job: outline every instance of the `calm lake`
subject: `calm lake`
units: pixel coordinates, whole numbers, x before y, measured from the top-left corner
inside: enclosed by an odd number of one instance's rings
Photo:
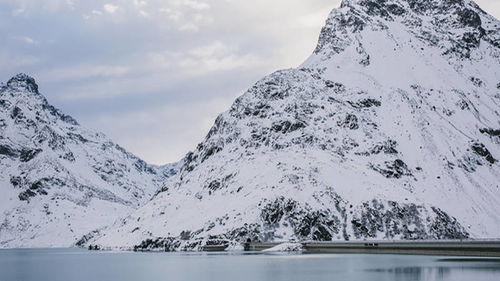
[[[91,252],[79,249],[21,249],[17,250],[0,250],[0,281],[131,281],[194,280],[241,281],[250,280],[289,281],[356,280],[379,281],[402,280],[448,280],[452,281],[467,280],[479,281],[484,280],[500,280],[500,259],[479,259],[448,257],[423,256],[333,254],[254,254],[232,253],[133,253],[111,252]]]

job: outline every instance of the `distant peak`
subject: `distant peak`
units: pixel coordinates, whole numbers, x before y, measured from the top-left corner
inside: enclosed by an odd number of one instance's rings
[[[340,9],[333,9],[328,18],[325,25],[321,31],[315,54],[323,53],[328,57],[341,52],[358,40],[356,36],[366,30],[389,30],[388,22],[397,22],[402,28],[406,28],[420,39],[425,38],[431,47],[439,43],[441,48],[446,50],[445,53],[470,58],[471,50],[478,48],[481,42],[487,42],[493,46],[498,47],[497,38],[498,31],[491,26],[497,26],[493,18],[482,18],[486,13],[472,0],[342,0]],[[482,25],[485,19],[493,24]],[[365,64],[367,60],[361,58],[360,63]],[[432,33],[436,35],[428,37]],[[422,22],[426,23],[423,28]],[[365,54],[360,54],[366,58]]]
[[[361,5],[369,3],[388,4],[397,3],[404,4],[402,3],[407,3],[412,6],[415,5],[428,3],[429,4],[435,4],[437,3],[442,4],[446,4],[450,5],[457,4],[462,5],[469,0],[424,0],[426,1],[420,0],[342,0],[341,5],[356,4],[361,4]]]
[[[30,92],[34,93],[39,94],[38,90],[38,86],[34,78],[26,74],[22,73],[20,73],[13,77],[7,82],[7,86],[13,88],[21,89],[25,89]]]
[[[393,7],[406,7],[413,11],[418,13],[433,12],[439,13],[447,10],[451,8],[456,8],[465,7],[469,3],[475,3],[470,0],[342,0],[341,7],[351,7],[355,5],[363,6],[371,10],[377,10],[382,8]]]

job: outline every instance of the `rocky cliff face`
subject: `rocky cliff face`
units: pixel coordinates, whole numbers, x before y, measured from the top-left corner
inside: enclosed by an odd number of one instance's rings
[[[50,105],[40,93],[34,79],[21,73],[0,86],[0,190],[2,194],[0,201],[0,247],[56,247],[71,246],[86,233],[102,227],[148,202],[164,180],[176,171],[175,165],[161,168],[149,165],[111,141],[103,135],[83,128],[72,118]]]
[[[500,23],[469,0],[441,0],[427,1],[405,0],[344,0],[340,8],[332,11],[321,33],[318,45],[312,56],[299,68],[279,71],[264,78],[237,99],[228,111],[220,115],[208,135],[188,157],[179,174],[170,179],[150,203],[106,230],[91,243],[117,248],[187,250],[206,245],[247,240],[278,241],[294,238],[304,240],[399,239],[449,239],[498,237],[500,233],[499,143],[500,115]]]

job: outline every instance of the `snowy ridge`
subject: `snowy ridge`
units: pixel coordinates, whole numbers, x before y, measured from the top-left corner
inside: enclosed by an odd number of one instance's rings
[[[0,201],[0,247],[65,247],[72,246],[87,233],[103,227],[148,202],[159,188],[166,178],[176,173],[178,167],[174,164],[163,167],[151,166],[114,143],[103,135],[83,128],[71,117],[64,114],[49,104],[39,92],[38,87],[33,78],[23,74],[18,74],[0,87],[0,190],[2,194]]]
[[[345,0],[339,9],[333,10],[322,31],[315,53],[299,68],[279,71],[264,78],[237,99],[230,109],[219,116],[206,138],[187,159],[180,172],[168,180],[161,192],[151,202],[107,229],[91,242],[108,248],[133,249],[197,250],[204,245],[226,244],[230,241],[256,241],[390,239],[451,239],[500,237],[500,176],[498,158],[500,154],[500,23],[480,9],[473,1],[451,0],[418,1],[414,0]]]

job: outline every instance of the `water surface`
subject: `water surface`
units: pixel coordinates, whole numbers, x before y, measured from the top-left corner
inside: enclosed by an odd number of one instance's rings
[[[78,249],[17,249],[15,250],[0,250],[0,281],[167,281],[183,280],[245,281],[249,280],[268,281],[335,281],[365,281],[417,280],[484,281],[500,281],[500,259],[423,256],[340,254],[254,254],[232,253],[150,253],[94,252]]]

